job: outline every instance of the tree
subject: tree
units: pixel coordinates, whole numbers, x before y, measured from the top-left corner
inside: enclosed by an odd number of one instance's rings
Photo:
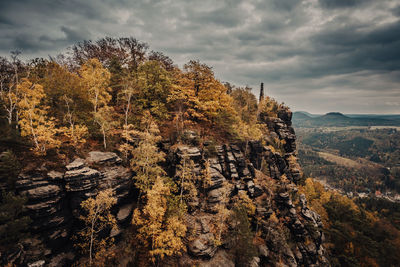
[[[184,129],[187,124],[192,124],[193,120],[191,123],[186,123],[196,118],[201,117],[201,114],[197,114],[195,110],[195,106],[197,105],[198,99],[195,95],[194,87],[193,82],[184,75],[179,69],[176,68],[172,70],[173,84],[171,88],[170,93],[167,99],[169,106],[170,110],[174,110],[173,120],[178,137],[178,141],[182,134]]]
[[[73,100],[66,95],[63,96],[63,97],[67,110],[64,119],[68,124],[68,127],[64,129],[64,133],[72,142],[72,143],[75,147],[86,142],[87,141],[83,138],[88,135],[88,131],[87,127],[83,125],[79,125],[75,123],[75,118],[74,113],[71,108],[71,104],[73,103]]]
[[[248,216],[247,208],[239,204],[234,207],[230,218],[232,222],[233,226],[229,234],[229,241],[232,247],[231,249],[233,254],[235,258],[235,266],[248,266],[248,264],[253,257],[257,255],[256,247],[253,242],[254,235],[251,230],[251,225],[249,221]]]
[[[221,131],[227,133],[231,133],[231,125],[237,121],[237,114],[233,107],[233,98],[227,94],[227,88],[215,78],[212,69],[208,66],[197,61],[191,61],[184,66],[186,78],[192,81],[194,93],[197,100],[193,108],[194,110],[193,115],[198,116],[194,119],[201,125],[204,132],[203,135],[208,134],[211,130],[216,131]],[[214,127],[218,125],[220,127]]]
[[[88,90],[89,96],[89,100],[93,105],[93,112],[96,113],[99,108],[103,106],[107,106],[111,98],[110,92],[111,88],[109,87],[110,77],[110,72],[104,68],[98,59],[94,58],[87,61],[81,68],[79,72],[81,76],[84,87]]]
[[[142,241],[144,245],[150,249],[150,254],[154,263],[159,258],[163,259],[164,256],[169,256],[180,253],[180,251],[184,249],[183,238],[186,233],[186,227],[179,212],[168,212],[168,200],[171,196],[171,192],[169,186],[164,182],[162,178],[158,177],[152,187],[147,193],[147,201],[142,210],[135,209],[132,221],[132,223],[138,227],[137,232],[137,237]],[[171,205],[172,207],[177,206]]]
[[[8,150],[9,151],[5,151],[0,154],[0,183],[6,183],[9,189],[14,189],[16,180],[17,180],[19,174],[21,169],[21,165],[20,163],[12,151]]]
[[[105,150],[107,147],[107,143],[106,138],[110,133],[112,129],[114,129],[117,124],[117,122],[113,120],[112,116],[114,111],[113,107],[105,106],[104,106],[100,108],[94,114],[94,118],[95,122],[99,125],[103,138],[103,145]]]
[[[84,41],[77,44],[72,47],[72,64],[76,65],[80,65],[92,58],[96,58],[105,66],[109,68],[112,61],[118,62],[120,66],[127,65],[132,70],[136,71],[139,65],[145,60],[148,47],[146,43],[141,42],[132,37],[126,37],[118,38],[106,37],[95,41]]]
[[[220,190],[221,200],[216,206],[217,213],[215,217],[216,237],[216,244],[218,245],[222,244],[222,235],[224,231],[225,231],[227,227],[226,225],[226,221],[230,215],[230,211],[227,207],[228,201],[229,203],[228,194],[228,183],[225,181],[223,185],[219,190]]]
[[[134,129],[134,125],[128,123],[129,116],[132,110],[132,106],[133,98],[137,92],[138,88],[136,75],[130,72],[123,80],[123,86],[121,91],[119,97],[122,101],[124,114],[124,122],[122,132],[122,137],[125,142],[118,148],[124,155],[127,160],[128,156],[133,149],[132,145],[134,141],[134,137],[133,136],[135,132]]]
[[[74,120],[80,123],[87,123],[91,117],[90,111],[91,107],[88,95],[88,89],[82,81],[82,78],[75,73],[70,72],[66,67],[60,65],[55,62],[48,62],[44,61],[34,65],[31,70],[30,79],[33,82],[42,85],[46,95],[45,104],[49,107],[48,114],[61,122],[65,119],[66,113],[70,112],[74,112]],[[65,97],[73,101],[69,101],[69,106],[66,106]],[[70,110],[66,110],[67,107]]]
[[[135,185],[144,193],[148,191],[154,183],[158,176],[165,176],[165,171],[158,165],[165,160],[165,154],[159,151],[157,144],[161,139],[158,127],[151,115],[148,113],[142,118],[141,127],[141,131],[133,131],[132,134],[136,135],[138,142],[137,147],[131,152],[132,158],[130,162],[131,169],[136,173],[135,180]]]
[[[77,233],[82,242],[75,245],[78,247],[84,252],[89,254],[89,263],[92,264],[93,254],[104,249],[114,242],[112,238],[100,239],[100,233],[107,229],[111,229],[116,227],[116,219],[111,213],[112,206],[116,204],[117,200],[113,195],[112,189],[108,189],[99,192],[96,198],[89,198],[81,203],[81,207],[85,214],[80,216],[80,220],[82,220],[86,227]]]
[[[257,100],[255,96],[251,91],[251,88],[248,87],[242,88],[239,87],[234,89],[231,94],[235,108],[235,109],[238,113],[242,121],[248,124],[255,123],[257,119],[257,110],[258,106],[257,104]]]
[[[151,115],[160,120],[168,118],[169,113],[166,105],[168,96],[171,90],[172,84],[171,78],[169,73],[165,70],[161,63],[157,61],[148,61],[138,67],[138,86],[140,89],[137,94],[135,104],[143,110],[147,110],[150,111]]]
[[[60,141],[56,139],[57,130],[55,126],[55,122],[53,118],[47,116],[47,111],[49,107],[41,104],[46,96],[42,86],[37,84],[34,84],[27,79],[22,79],[22,82],[18,86],[21,97],[18,103],[18,113],[20,118],[19,123],[21,130],[21,135],[31,138],[35,146],[34,150],[40,154],[45,154],[47,149],[58,147],[60,145]]]
[[[20,53],[19,51],[12,51],[11,54],[12,62],[9,62],[7,59],[3,58],[1,62],[0,91],[0,99],[3,103],[3,107],[6,112],[7,122],[11,125],[14,118],[18,124],[18,119],[17,106],[19,98],[18,84],[20,80],[19,77],[19,67],[21,63],[18,57]]]
[[[182,156],[181,162],[182,163],[177,166],[177,170],[176,174],[179,180],[178,185],[179,183],[180,189],[180,196],[179,194],[181,204],[182,204],[184,199],[189,200],[193,198],[197,197],[198,192],[195,184],[198,179],[194,173],[193,171],[194,169],[194,161],[190,160],[186,153]]]
[[[22,236],[23,232],[27,230],[30,222],[32,222],[28,216],[22,216],[24,209],[24,205],[26,202],[26,198],[20,196],[16,196],[13,192],[2,192],[2,200],[0,204],[0,246],[11,246],[17,242]]]

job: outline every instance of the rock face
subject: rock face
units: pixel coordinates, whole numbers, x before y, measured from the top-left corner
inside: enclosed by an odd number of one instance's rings
[[[122,161],[115,153],[94,151],[85,159],[76,159],[65,167],[65,172],[50,170],[51,171],[40,170],[30,173],[20,175],[16,185],[17,191],[20,195],[26,196],[27,200],[26,207],[27,213],[32,219],[31,229],[32,237],[21,244],[19,262],[25,263],[29,266],[43,266],[47,264],[55,266],[63,266],[73,259],[73,254],[67,252],[71,247],[70,236],[75,231],[74,227],[81,212],[80,203],[90,197],[94,197],[101,189],[112,188],[118,201],[116,207],[117,219],[121,224],[129,217],[132,210],[132,204],[129,208],[126,203],[130,194],[132,173],[120,164]],[[36,261],[33,259],[41,259]]]
[[[217,240],[215,226],[218,207],[224,204],[228,210],[232,208],[232,199],[241,194],[247,195],[256,206],[256,210],[253,221],[258,221],[259,235],[265,242],[257,247],[257,255],[249,260],[247,266],[329,266],[323,246],[322,224],[319,215],[308,208],[304,194],[299,196],[299,206],[294,206],[292,197],[297,193],[296,183],[301,175],[300,168],[295,157],[296,149],[296,137],[291,124],[292,113],[285,109],[278,110],[278,118],[272,118],[261,113],[260,119],[268,128],[271,134],[268,138],[265,146],[257,141],[250,142],[247,150],[244,146],[229,144],[215,147],[215,155],[207,157],[195,147],[179,147],[170,165],[176,166],[185,152],[194,162],[199,175],[204,168],[208,160],[210,179],[204,193],[197,196],[199,204],[196,208],[191,210],[187,217],[188,231],[187,254],[182,255],[181,266],[234,266],[233,256],[229,254],[229,246],[226,242],[230,237],[222,237],[219,247],[213,240]],[[277,188],[274,192],[263,183],[267,180]],[[222,201],[223,192],[228,192],[230,200],[226,203]],[[274,212],[276,220],[269,219]],[[222,254],[225,263],[220,262]],[[243,155],[246,149],[248,156]]]
[[[198,194],[188,200],[188,213],[186,214],[187,234],[185,241],[187,249],[179,259],[179,266],[235,266],[234,256],[231,252],[230,237],[226,233],[233,223],[220,224],[222,211],[231,210],[238,199],[245,197],[254,205],[255,209],[251,226],[253,231],[258,230],[258,242],[255,254],[248,261],[246,266],[329,266],[323,246],[324,239],[321,220],[318,214],[309,209],[304,195],[298,195],[296,185],[302,173],[296,159],[296,137],[291,124],[292,113],[286,109],[279,109],[276,117],[270,117],[266,114],[260,114],[259,120],[266,125],[270,133],[265,139],[266,143],[251,141],[247,144],[227,144],[214,146],[212,150],[206,145],[201,149],[195,145],[179,145],[173,150],[169,148],[164,149],[168,156],[165,168],[171,178],[176,175],[176,169],[184,156],[193,161],[195,174],[203,179],[196,184]],[[120,235],[128,222],[134,208],[131,193],[131,172],[121,165],[121,160],[115,153],[91,151],[86,159],[78,158],[68,164],[63,171],[47,170],[21,175],[17,185],[18,192],[28,198],[27,211],[33,221],[32,227],[33,237],[21,244],[19,251],[13,252],[17,262],[21,262],[35,266],[43,260],[50,266],[60,266],[68,264],[75,256],[68,250],[71,246],[69,239],[80,214],[80,203],[87,198],[95,196],[101,189],[112,188],[118,200],[114,212],[119,224],[118,230],[111,232],[112,236]],[[195,132],[190,132],[189,137],[196,140]],[[294,196],[300,200],[295,201]]]

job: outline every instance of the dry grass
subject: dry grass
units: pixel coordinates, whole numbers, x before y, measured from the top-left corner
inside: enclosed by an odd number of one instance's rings
[[[363,167],[364,165],[354,160],[346,158],[340,156],[325,152],[318,152],[318,155],[322,158],[326,160],[337,164],[338,165],[339,165],[351,168],[357,168],[359,169]]]

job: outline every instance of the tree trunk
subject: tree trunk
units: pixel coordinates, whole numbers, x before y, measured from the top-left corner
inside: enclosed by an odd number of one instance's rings
[[[104,149],[108,148],[107,147],[106,142],[106,136],[105,132],[104,127],[102,127],[103,139]]]

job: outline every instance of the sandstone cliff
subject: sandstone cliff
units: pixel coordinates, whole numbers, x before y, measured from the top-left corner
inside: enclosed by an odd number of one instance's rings
[[[201,194],[191,199],[186,219],[188,229],[186,241],[188,251],[174,263],[183,266],[235,266],[230,250],[229,236],[223,236],[220,244],[216,244],[213,224],[216,214],[216,208],[221,202],[222,192],[228,192],[231,200],[226,205],[227,209],[232,209],[234,197],[239,194],[246,194],[255,206],[256,211],[252,219],[252,226],[258,234],[257,255],[249,262],[249,266],[328,266],[323,245],[324,238],[320,216],[309,209],[304,195],[298,195],[296,185],[302,174],[295,157],[296,151],[296,137],[291,124],[292,113],[285,109],[278,111],[278,116],[273,118],[261,113],[259,118],[270,129],[266,144],[252,140],[249,144],[226,144],[214,146],[205,143],[203,147],[188,144],[176,146],[172,150],[172,144],[163,143],[162,147],[168,155],[166,171],[173,176],[177,165],[185,154],[194,162],[196,171],[199,175],[205,167],[205,163],[209,161],[211,181]],[[81,201],[93,196],[100,190],[111,187],[115,192],[118,202],[113,212],[117,217],[119,230],[109,233],[114,236],[123,235],[125,229],[128,225],[137,195],[132,186],[132,174],[115,153],[93,151],[84,159],[78,158],[57,171],[44,168],[22,174],[17,181],[17,192],[29,198],[26,206],[27,212],[32,219],[31,236],[20,244],[18,249],[1,256],[17,265],[40,266],[59,266],[71,264],[76,257],[70,239],[73,232],[80,227],[78,219]]]

